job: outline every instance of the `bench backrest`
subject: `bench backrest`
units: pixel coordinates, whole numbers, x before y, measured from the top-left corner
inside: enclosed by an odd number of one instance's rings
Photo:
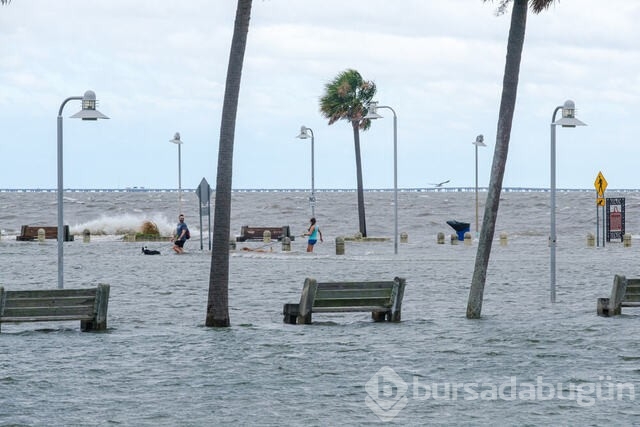
[[[313,308],[322,307],[351,307],[366,306],[391,307],[392,303],[392,295],[395,281],[381,281],[377,282],[318,282],[313,303]]]
[[[82,330],[95,329],[105,329],[109,294],[109,285],[101,284],[97,288],[79,289],[60,289],[40,290],[6,291],[0,286],[0,322],[30,322],[76,320],[81,320]]]
[[[280,227],[258,227],[242,226],[240,236],[236,239],[240,241],[249,240],[262,240],[264,235],[264,231],[269,231],[272,239],[279,240],[285,237],[291,237],[290,233],[290,229],[288,225]]]
[[[626,279],[626,287],[624,296],[622,301],[629,302],[640,302],[640,279]]]

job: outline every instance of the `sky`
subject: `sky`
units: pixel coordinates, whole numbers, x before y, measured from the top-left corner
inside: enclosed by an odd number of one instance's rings
[[[395,110],[397,117],[397,175],[399,188],[427,188],[445,180],[449,187],[474,187],[476,169],[474,140],[481,133],[487,146],[477,149],[479,187],[488,186],[494,147],[511,11],[497,17],[497,3],[478,0],[366,0],[254,0],[245,57],[235,135],[233,189],[311,188],[311,140],[296,139],[302,124],[314,130],[314,180],[316,189],[353,189],[357,185],[352,127],[343,120],[330,126],[318,109],[326,84],[345,69],[355,69],[377,85],[376,101]],[[233,0],[135,0],[86,1],[14,0],[0,9],[0,125],[4,139],[0,144],[0,188],[57,188],[57,114],[64,99],[93,89],[99,102],[98,109],[111,119],[88,122],[69,118],[81,108],[80,101],[68,101],[63,110],[64,188],[171,188],[196,189],[203,177],[215,188],[221,111],[236,5]],[[557,129],[557,188],[593,189],[599,171],[605,176],[609,189],[640,188],[640,42],[640,1],[560,0],[538,15],[529,12],[504,187],[550,187],[550,124],[554,109],[569,99],[576,103],[576,116],[588,126]],[[364,189],[393,188],[394,155],[393,115],[389,109],[381,109],[381,116],[361,138]],[[180,163],[177,145],[170,142],[176,131],[181,133]]]

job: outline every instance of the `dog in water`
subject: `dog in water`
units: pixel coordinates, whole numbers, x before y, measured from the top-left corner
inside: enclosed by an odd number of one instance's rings
[[[142,248],[142,252],[146,255],[159,255],[160,253],[160,251],[156,250],[151,250],[146,247],[148,246],[143,246]]]

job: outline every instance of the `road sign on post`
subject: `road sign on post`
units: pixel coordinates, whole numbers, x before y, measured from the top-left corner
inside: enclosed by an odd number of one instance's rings
[[[199,200],[200,232],[200,246],[201,250],[203,249],[202,228],[202,219],[203,215],[207,215],[208,219],[208,232],[209,250],[211,250],[211,225],[210,206],[210,202],[212,190],[205,178],[203,178],[200,183],[196,191]]]
[[[594,185],[598,195],[598,197],[602,198],[606,189],[608,184],[606,180],[601,171],[598,174],[594,183]]]

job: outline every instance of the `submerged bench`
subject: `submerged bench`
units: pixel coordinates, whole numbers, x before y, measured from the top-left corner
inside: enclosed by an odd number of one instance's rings
[[[284,322],[291,324],[312,324],[312,313],[349,312],[371,312],[373,321],[384,321],[399,322],[401,318],[401,307],[405,285],[405,279],[396,277],[391,281],[330,282],[318,282],[312,278],[306,278],[299,304],[285,304],[283,310]]]
[[[96,288],[82,289],[62,289],[40,290],[7,291],[0,287],[0,328],[3,323],[62,321],[81,320],[81,331],[102,330],[107,329],[107,312],[110,286],[106,284],[100,284]]]
[[[19,236],[16,237],[16,240],[21,241],[32,241],[38,239],[38,230],[42,228],[45,232],[45,239],[57,239],[58,233],[57,226],[35,226],[23,225],[21,228],[21,232]],[[64,225],[63,232],[63,241],[74,241],[74,236],[70,234],[69,227],[68,225]]]
[[[242,226],[241,229],[240,235],[236,237],[236,241],[241,242],[249,240],[258,241],[263,241],[265,231],[269,231],[271,239],[279,241],[288,236],[293,241],[295,237],[291,235],[289,225],[279,227],[258,227]]]
[[[640,307],[640,279],[628,279],[622,275],[615,275],[611,294],[609,298],[598,298],[597,305],[597,315],[606,317],[620,315],[623,307]]]

